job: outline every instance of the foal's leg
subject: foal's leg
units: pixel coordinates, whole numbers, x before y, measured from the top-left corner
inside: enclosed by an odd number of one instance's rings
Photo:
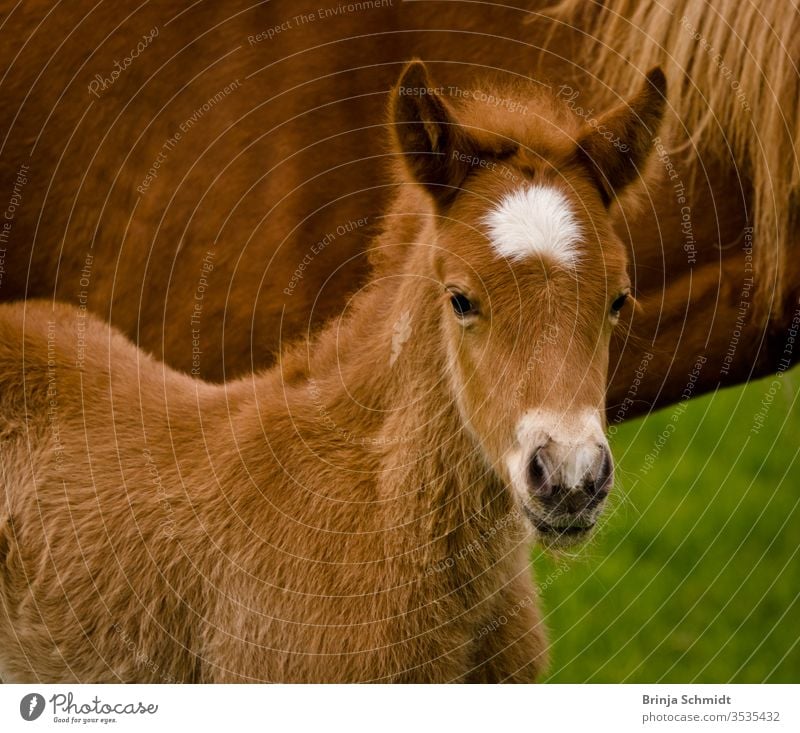
[[[546,631],[538,610],[538,595],[527,569],[507,584],[501,591],[493,613],[476,632],[477,641],[475,656],[475,666],[464,681],[475,683],[495,683],[504,682],[527,683],[536,681],[546,669],[548,660]]]

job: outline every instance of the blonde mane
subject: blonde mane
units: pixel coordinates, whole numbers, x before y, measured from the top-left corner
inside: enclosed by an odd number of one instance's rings
[[[800,14],[796,2],[740,0],[664,0],[660,3],[635,0],[609,0],[588,3],[584,0],[563,0],[547,14],[585,30],[593,40],[584,58],[591,59],[592,68],[609,88],[625,93],[642,73],[658,63],[666,70],[670,91],[670,102],[683,131],[674,131],[690,138],[672,152],[684,152],[700,174],[708,155],[727,161],[732,157],[742,176],[752,184],[752,208],[748,217],[755,231],[754,272],[765,291],[775,289],[771,309],[780,308],[785,288],[785,255],[792,229],[800,172],[796,152],[800,139],[800,81],[796,61],[800,47]]]

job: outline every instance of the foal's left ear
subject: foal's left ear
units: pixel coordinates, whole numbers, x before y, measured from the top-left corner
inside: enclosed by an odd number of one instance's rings
[[[407,169],[415,181],[423,185],[440,207],[446,207],[455,196],[469,169],[468,159],[473,147],[468,134],[458,123],[443,95],[443,88],[437,88],[432,84],[426,66],[422,61],[414,60],[406,67],[393,91],[390,110],[392,127],[397,145]]]
[[[605,204],[609,206],[622,191],[640,175],[646,163],[663,118],[666,100],[666,77],[659,66],[647,73],[644,85],[634,97],[605,114],[598,120],[596,125],[579,140],[578,154],[595,177]]]

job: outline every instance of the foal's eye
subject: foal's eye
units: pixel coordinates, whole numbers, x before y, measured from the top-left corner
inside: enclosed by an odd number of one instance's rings
[[[451,292],[450,302],[455,314],[460,317],[464,317],[476,311],[475,310],[473,304],[468,297],[461,293],[457,292]]]
[[[621,310],[625,305],[628,299],[629,295],[628,293],[622,293],[612,302],[611,307],[611,315],[614,316],[618,315]]]

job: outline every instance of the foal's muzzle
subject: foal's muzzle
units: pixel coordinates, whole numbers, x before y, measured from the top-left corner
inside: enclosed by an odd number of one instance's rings
[[[586,538],[596,523],[613,483],[613,463],[598,412],[590,411],[564,415],[540,410],[532,410],[523,417],[517,428],[517,443],[508,460],[512,484],[525,514],[544,542],[549,545],[572,544]]]
[[[592,528],[613,483],[612,459],[608,447],[603,443],[574,446],[563,446],[550,439],[546,444],[536,449],[530,458],[527,469],[527,479],[531,502],[526,512],[537,530],[548,540],[568,541],[582,539]]]

